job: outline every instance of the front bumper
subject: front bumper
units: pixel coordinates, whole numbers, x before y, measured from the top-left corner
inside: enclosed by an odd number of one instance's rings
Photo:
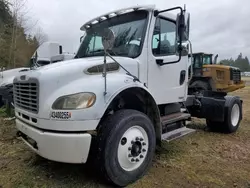
[[[85,163],[87,160],[90,148],[91,142],[91,135],[87,133],[66,133],[47,131],[41,130],[31,126],[22,121],[17,118],[16,121],[16,126],[20,134],[23,141],[34,151],[39,155],[47,159],[54,161],[68,163]]]

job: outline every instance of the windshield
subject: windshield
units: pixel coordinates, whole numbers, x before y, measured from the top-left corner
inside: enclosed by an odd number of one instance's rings
[[[201,63],[201,56],[197,55],[199,56],[193,56],[192,61],[193,67],[196,68],[201,68],[202,64]]]
[[[86,34],[83,39],[80,47],[77,53],[75,58],[89,57],[96,56],[104,56],[104,49],[102,43],[102,38],[101,34],[104,28],[108,28],[112,30],[115,36],[115,40],[112,52],[108,52],[112,55],[117,56],[121,56],[134,58],[140,55],[142,47],[144,37],[146,29],[147,17],[147,11],[136,11],[138,12],[133,12],[118,16],[102,22],[98,24],[94,25],[86,31]]]
[[[207,65],[211,64],[211,60],[212,61],[210,56],[204,56],[203,59],[203,65]]]

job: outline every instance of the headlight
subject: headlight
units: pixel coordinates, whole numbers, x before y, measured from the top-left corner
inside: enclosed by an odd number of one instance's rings
[[[66,95],[68,96],[63,96],[59,98],[53,103],[52,107],[53,109],[62,110],[66,110],[72,109],[70,110],[77,109],[81,109],[88,108],[94,105],[96,98],[95,94],[93,93],[76,93],[78,94]]]

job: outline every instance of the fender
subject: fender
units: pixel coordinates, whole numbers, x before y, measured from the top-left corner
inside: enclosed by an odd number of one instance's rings
[[[142,89],[145,93],[150,99],[150,103],[151,103],[150,107],[149,114],[147,114],[151,120],[154,126],[156,132],[157,142],[160,143],[161,141],[162,127],[160,119],[160,114],[156,101],[155,101],[153,96],[151,93],[142,83],[133,81],[133,78],[129,77],[125,77],[124,82],[128,83],[127,84],[117,88],[114,92],[111,92],[114,94],[107,96],[105,96],[106,105],[104,110],[102,110],[103,114],[102,113],[102,118],[106,115],[104,114],[115,98],[119,95],[124,91],[130,89],[138,89],[138,88]],[[117,79],[116,82],[118,82]],[[153,113],[153,114],[151,113],[152,111]]]
[[[145,85],[139,82],[138,81],[134,82],[132,77],[126,75],[122,75],[118,80],[116,76],[116,79],[108,80],[108,84],[107,84],[109,87],[109,84],[112,85],[110,88],[108,87],[107,94],[104,98],[105,99],[105,103],[104,110],[102,111],[105,112],[108,107],[115,98],[119,94],[127,89],[132,88],[138,88],[142,89],[147,93],[148,93],[153,100],[155,104],[156,105],[157,105],[156,101],[155,101],[153,96],[151,92],[144,86]],[[103,117],[104,113],[102,115]],[[114,81],[116,82],[113,82]]]

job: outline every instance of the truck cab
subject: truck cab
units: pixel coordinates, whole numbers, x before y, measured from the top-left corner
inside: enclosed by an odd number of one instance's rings
[[[151,6],[136,6],[113,11],[97,17],[84,24],[80,29],[86,33],[81,39],[81,43],[75,57],[70,60],[48,65],[16,77],[14,81],[14,89],[16,124],[18,134],[31,149],[41,156],[50,160],[69,163],[85,163],[92,160],[103,176],[117,186],[125,186],[137,180],[146,172],[152,161],[156,145],[160,145],[162,140],[171,141],[195,131],[187,128],[185,123],[193,115],[187,112],[187,106],[195,116],[203,117],[207,115],[210,127],[219,122],[224,122],[223,129],[233,132],[237,130],[241,118],[241,101],[237,98],[226,99],[222,97],[214,101],[212,97],[202,98],[187,95],[189,79],[188,74],[189,63],[188,58],[189,48],[189,15],[185,9],[178,7],[162,10],[150,5]],[[224,108],[231,109],[235,106],[235,115],[233,124],[225,123]],[[214,120],[213,108],[222,113]],[[207,106],[209,100],[218,106]],[[177,15],[169,13],[174,10],[179,11]]]

